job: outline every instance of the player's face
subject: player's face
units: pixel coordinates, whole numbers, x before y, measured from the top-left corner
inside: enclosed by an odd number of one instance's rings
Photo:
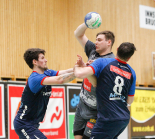
[[[47,64],[46,66],[47,60],[46,61],[45,56],[41,53],[40,52],[39,57],[37,63],[38,64],[38,68],[39,68],[44,71],[48,69]]]
[[[105,53],[108,48],[109,50],[109,40],[107,40],[105,39],[105,35],[103,34],[101,34],[97,36],[95,44],[96,46],[95,45],[96,49],[96,53],[97,52],[100,54],[104,53],[104,51]]]

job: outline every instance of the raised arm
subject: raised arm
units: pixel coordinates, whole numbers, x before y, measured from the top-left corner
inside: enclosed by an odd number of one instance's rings
[[[85,32],[87,28],[88,27],[84,24],[86,23],[82,23],[82,24],[78,26],[76,30],[75,29],[74,34],[76,38],[79,42],[84,49],[86,43],[88,40],[88,39],[85,34]]]
[[[45,85],[53,85],[66,83],[72,81],[74,78],[75,80],[75,77],[74,72],[70,72],[72,73],[68,73],[57,76],[47,77],[44,79],[42,84]]]

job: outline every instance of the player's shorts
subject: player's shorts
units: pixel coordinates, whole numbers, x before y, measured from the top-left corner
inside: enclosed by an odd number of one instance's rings
[[[19,139],[47,139],[47,138],[38,128],[38,124],[35,125],[31,124],[27,124],[23,125],[25,124],[19,126],[19,124],[22,124],[15,120],[14,121],[14,123],[15,131],[19,137]]]
[[[91,108],[84,103],[80,100],[80,101],[77,107],[75,115],[74,124],[73,130],[74,132],[74,137],[75,135],[79,135],[83,136],[83,134],[88,137],[92,136],[91,135],[91,132],[93,127],[96,122],[97,116],[97,110]],[[82,131],[84,133],[82,133],[78,131]],[[85,130],[82,130],[83,129]]]
[[[117,138],[124,130],[127,126],[129,122],[129,120],[113,121],[103,121],[97,120],[97,121],[92,131],[91,138],[89,139],[117,139]]]

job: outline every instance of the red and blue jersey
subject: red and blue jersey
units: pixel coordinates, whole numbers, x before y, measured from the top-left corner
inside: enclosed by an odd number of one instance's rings
[[[97,102],[98,118],[99,120],[106,121],[124,120],[130,118],[130,113],[127,107],[127,100],[128,96],[134,96],[135,92],[136,76],[135,71],[125,62],[112,58],[100,58],[96,60],[89,66],[91,66],[97,78],[97,85],[96,92]]]
[[[25,124],[30,122],[32,125],[32,123],[37,124],[43,120],[47,107],[49,99],[51,95],[51,85],[42,85],[44,79],[49,76],[54,76],[58,75],[58,72],[53,70],[47,70],[43,73],[45,74],[40,74],[34,71],[32,73],[29,77],[26,85],[22,94],[21,103],[19,110],[15,119],[16,123],[17,121],[19,122],[18,125],[20,126],[24,121],[24,125]]]

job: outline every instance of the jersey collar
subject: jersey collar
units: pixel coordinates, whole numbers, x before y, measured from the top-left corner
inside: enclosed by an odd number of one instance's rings
[[[109,53],[104,55],[99,55],[99,53],[97,54],[101,57],[112,54],[114,53],[112,52]]]
[[[37,71],[32,71],[35,72],[37,73]]]
[[[115,59],[121,63],[126,64],[128,64],[126,62],[119,60],[121,59],[116,58]]]

